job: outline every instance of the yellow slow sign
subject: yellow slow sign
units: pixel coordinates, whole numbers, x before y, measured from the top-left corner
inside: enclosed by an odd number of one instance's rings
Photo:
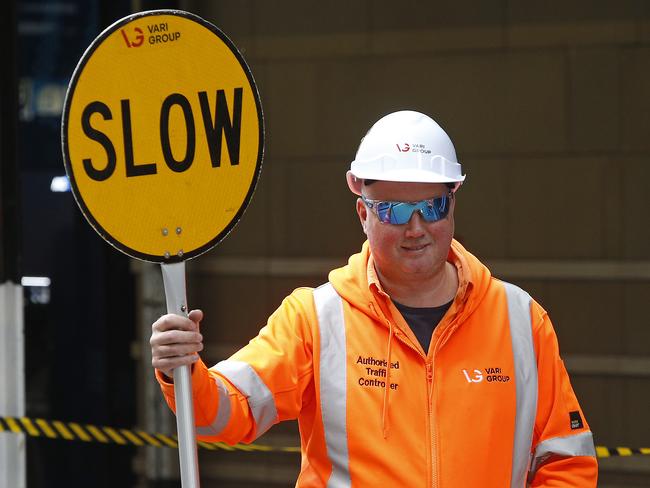
[[[90,46],[78,64],[69,86],[63,115],[62,136],[64,159],[75,197],[85,216],[99,233],[115,247],[136,258],[159,262],[171,262],[196,256],[212,247],[233,228],[251,198],[261,167],[263,148],[263,124],[260,100],[253,78],[242,57],[230,40],[214,26],[190,13],[166,10],[146,12],[126,17],[106,29]]]

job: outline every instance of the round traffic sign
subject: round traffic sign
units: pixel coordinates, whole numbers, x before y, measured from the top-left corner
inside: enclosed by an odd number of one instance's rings
[[[158,10],[135,14],[121,19],[101,33],[82,56],[69,84],[62,121],[62,146],[65,165],[74,195],[84,215],[99,234],[111,244],[131,257],[154,262],[171,263],[194,257],[216,245],[236,224],[251,198],[261,170],[264,133],[262,111],[258,92],[250,70],[234,45],[217,27],[190,13],[172,10]]]

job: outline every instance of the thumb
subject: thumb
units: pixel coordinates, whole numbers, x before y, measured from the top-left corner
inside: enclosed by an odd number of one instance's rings
[[[203,312],[199,309],[191,310],[187,317],[193,322],[197,324],[197,326],[199,325],[204,316]]]

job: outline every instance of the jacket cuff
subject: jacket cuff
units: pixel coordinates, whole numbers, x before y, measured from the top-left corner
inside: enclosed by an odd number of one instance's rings
[[[199,391],[206,387],[210,379],[208,368],[200,357],[198,361],[191,365],[192,394],[195,396],[197,391]],[[159,370],[155,368],[155,377],[159,384],[163,394],[168,404],[173,411],[176,412],[175,399],[175,393],[173,379],[166,376]]]

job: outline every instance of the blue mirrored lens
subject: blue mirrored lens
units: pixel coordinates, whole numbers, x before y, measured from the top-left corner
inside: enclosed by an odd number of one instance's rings
[[[382,201],[375,204],[376,213],[381,223],[390,223],[391,219],[392,209],[394,203],[390,202],[386,202]]]
[[[377,216],[381,222],[395,224],[399,225],[408,223],[414,211],[419,211],[424,220],[428,222],[434,222],[442,219],[447,216],[449,208],[448,202],[449,198],[448,195],[436,198],[413,203],[397,202],[376,202],[376,208]]]
[[[420,209],[421,214],[425,220],[430,222],[440,220],[446,217],[448,213],[448,197],[444,196],[428,201],[424,207]]]
[[[402,203],[398,203],[393,206],[390,223],[397,224],[402,224],[407,223],[410,219],[414,211],[419,209],[419,204]]]

